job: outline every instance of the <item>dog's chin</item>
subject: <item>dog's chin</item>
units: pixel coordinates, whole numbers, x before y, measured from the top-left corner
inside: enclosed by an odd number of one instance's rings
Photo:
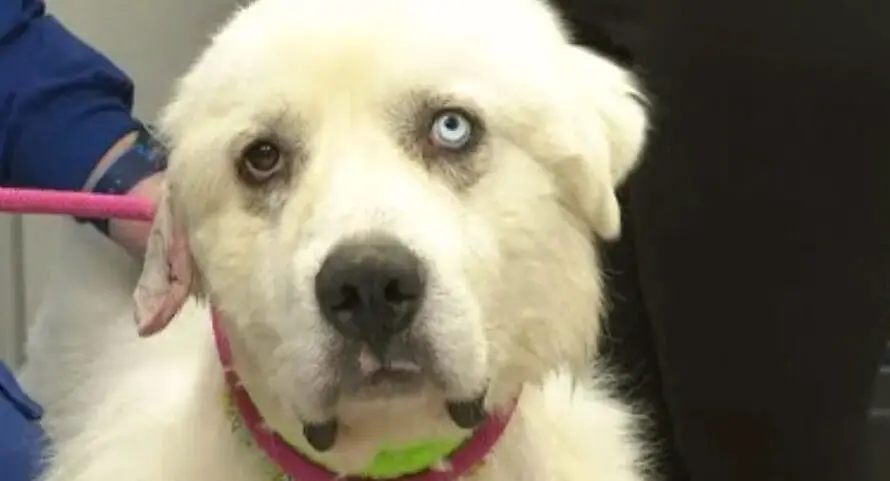
[[[479,425],[488,415],[484,411],[486,390],[482,386],[478,395],[469,399],[465,397],[453,397],[448,391],[441,367],[431,358],[423,355],[415,356],[411,350],[395,350],[382,361],[363,347],[352,351],[347,349],[338,353],[337,360],[326,366],[331,390],[317,393],[301,393],[310,398],[327,400],[323,409],[328,414],[324,423],[335,423],[343,425],[367,424],[368,419],[388,419],[392,422],[410,418],[421,424],[435,424],[444,423],[456,429],[470,429]]]
[[[274,391],[275,404],[284,409],[283,416],[276,419],[295,422],[302,428],[302,436],[312,448],[321,453],[369,442],[375,439],[384,439],[388,442],[407,442],[417,438],[448,436],[458,436],[481,425],[491,414],[486,411],[487,389],[484,385],[475,396],[454,397],[448,390],[440,366],[417,361],[413,358],[395,356],[383,362],[361,351],[353,359],[338,351],[330,351],[337,356],[315,365],[318,370],[313,376],[321,380],[314,389],[295,389],[293,383],[287,388]],[[312,384],[296,383],[305,387]],[[344,362],[345,358],[355,362]]]
[[[445,419],[454,427],[465,429],[474,428],[488,416],[484,411],[485,401],[485,389],[477,397],[470,399],[452,399],[445,390],[441,377],[437,376],[434,371],[412,362],[404,361],[384,365],[376,364],[363,365],[359,372],[353,372],[341,393],[337,410],[342,412],[359,411],[384,415],[401,414],[396,417],[405,417],[405,411],[416,411],[425,412],[425,416]]]

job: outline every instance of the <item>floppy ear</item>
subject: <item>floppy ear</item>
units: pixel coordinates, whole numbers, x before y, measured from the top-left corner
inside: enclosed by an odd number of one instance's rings
[[[184,230],[181,224],[176,221],[169,200],[169,196],[165,193],[158,205],[149,238],[142,272],[134,293],[135,315],[139,334],[146,337],[156,333],[165,328],[182,307],[196,285],[192,260]]]
[[[567,79],[570,83],[564,108],[570,125],[562,124],[561,128],[568,130],[569,138],[563,137],[569,144],[570,154],[560,167],[563,186],[576,208],[592,230],[602,238],[613,239],[619,237],[621,226],[621,215],[615,191],[637,164],[645,141],[647,126],[647,115],[645,101],[629,72],[581,47],[569,46],[566,57]]]

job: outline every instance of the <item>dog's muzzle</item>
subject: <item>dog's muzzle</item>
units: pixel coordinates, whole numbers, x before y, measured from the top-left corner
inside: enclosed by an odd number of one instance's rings
[[[335,246],[327,256],[315,278],[315,294],[323,318],[346,341],[344,369],[341,380],[347,390],[375,389],[383,386],[388,393],[421,387],[434,369],[427,342],[418,341],[410,334],[427,294],[427,267],[417,254],[396,238],[386,235],[373,235],[344,241]],[[471,428],[483,422],[486,417],[483,394],[477,398],[448,401],[446,408],[453,421],[460,427]],[[310,428],[307,438],[327,441],[333,434],[329,422]]]

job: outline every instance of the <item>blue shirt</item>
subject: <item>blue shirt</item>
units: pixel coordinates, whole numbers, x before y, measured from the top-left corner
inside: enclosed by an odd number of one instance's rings
[[[38,422],[42,414],[42,408],[24,393],[11,372],[4,364],[0,361],[0,467],[0,478],[4,481],[32,481],[36,479],[42,467],[41,462],[45,455],[46,440]]]
[[[107,58],[80,40],[65,28],[52,16],[45,13],[43,0],[0,0],[0,185],[76,190],[81,188],[98,160],[120,138],[140,125],[131,115],[133,96],[133,82]]]

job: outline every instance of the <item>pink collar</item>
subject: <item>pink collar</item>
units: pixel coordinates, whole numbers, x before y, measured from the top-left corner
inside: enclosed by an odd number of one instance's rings
[[[143,221],[151,221],[154,216],[154,206],[146,200],[127,196],[0,187],[0,212],[28,214],[61,214],[85,218],[113,218]],[[231,367],[231,350],[215,308],[212,312],[212,325],[218,353],[235,406],[256,443],[274,463],[295,481],[380,481],[357,477],[342,477],[314,463],[294,449],[274,432],[263,428],[264,424],[261,416],[249,395],[240,385],[237,374]],[[504,432],[516,407],[512,404],[506,412],[491,415],[464,445],[450,455],[446,462],[450,468],[446,471],[429,470],[387,481],[453,481],[470,472],[483,462]]]

